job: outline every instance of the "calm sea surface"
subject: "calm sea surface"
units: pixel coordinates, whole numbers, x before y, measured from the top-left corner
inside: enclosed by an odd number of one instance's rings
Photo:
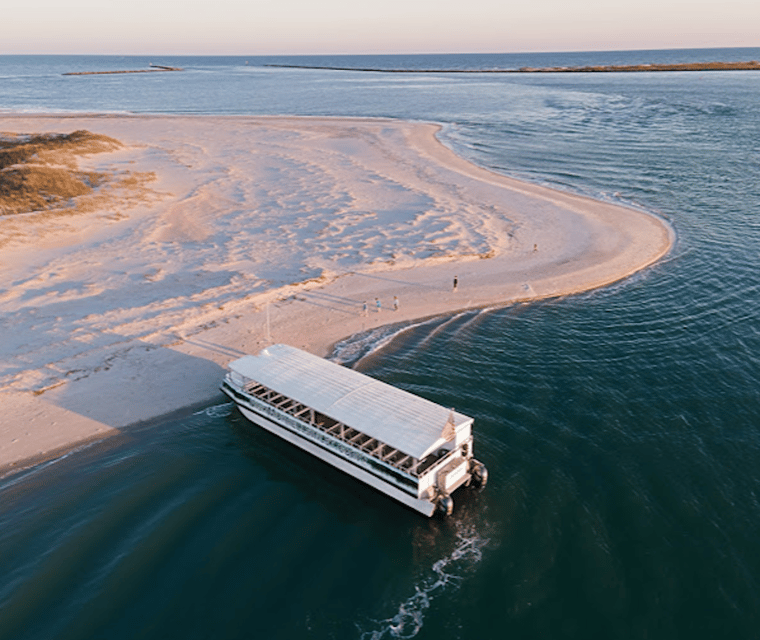
[[[220,396],[219,403],[0,481],[0,639],[161,638],[450,638],[751,639],[760,631],[760,72],[499,75],[495,74],[395,74],[274,68],[265,63],[423,69],[485,69],[533,66],[760,59],[760,49],[471,56],[403,56],[306,58],[190,58],[0,57],[0,111],[261,114],[377,116],[442,122],[442,141],[469,159],[498,172],[654,211],[673,223],[678,243],[663,262],[615,286],[574,297],[458,314],[415,325],[392,327],[339,344],[335,359],[476,418],[476,454],[491,471],[486,491],[458,494],[452,518],[425,520],[249,424]],[[149,62],[182,66],[186,72],[64,77],[62,72],[144,68]]]

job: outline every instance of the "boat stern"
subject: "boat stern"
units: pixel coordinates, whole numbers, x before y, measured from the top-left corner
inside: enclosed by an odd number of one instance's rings
[[[487,482],[488,474],[486,467],[471,455],[471,442],[467,442],[467,446],[463,446],[444,454],[438,462],[427,470],[420,478],[420,497],[426,499],[436,505],[436,510],[444,515],[451,515],[454,505],[452,495],[456,490],[463,486],[484,487]]]

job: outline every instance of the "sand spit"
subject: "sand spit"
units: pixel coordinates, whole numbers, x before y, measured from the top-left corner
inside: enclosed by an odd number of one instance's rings
[[[249,117],[35,116],[0,116],[0,131],[26,135],[84,130],[119,141],[120,147],[78,157],[76,169],[110,175],[152,176],[131,190],[109,190],[96,205],[62,215],[47,211],[0,217],[0,318],[3,334],[0,374],[0,470],[11,471],[86,441],[114,434],[131,425],[219,397],[218,388],[226,363],[244,353],[255,353],[271,341],[289,343],[324,356],[344,337],[390,323],[403,322],[458,310],[568,294],[612,283],[659,260],[672,245],[673,230],[656,216],[502,177],[467,162],[436,141],[437,125],[383,120]]]

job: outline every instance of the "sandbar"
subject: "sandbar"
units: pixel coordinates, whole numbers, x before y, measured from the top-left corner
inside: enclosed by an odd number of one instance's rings
[[[658,216],[618,204],[603,202],[498,175],[461,158],[436,138],[440,125],[396,120],[236,116],[46,115],[0,114],[0,132],[23,134],[85,130],[119,140],[122,147],[77,158],[79,169],[136,178],[67,208],[0,217],[0,318],[3,330],[0,375],[0,476],[178,410],[222,400],[218,390],[227,362],[278,341],[327,356],[339,340],[391,323],[402,323],[452,312],[572,294],[611,284],[655,263],[669,251],[674,239],[673,228]]]

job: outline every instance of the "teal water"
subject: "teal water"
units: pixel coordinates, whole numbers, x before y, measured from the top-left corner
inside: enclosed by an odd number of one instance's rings
[[[458,314],[351,338],[337,348],[333,358],[476,418],[476,454],[490,470],[487,490],[458,494],[452,518],[427,521],[248,424],[221,397],[218,404],[0,480],[0,638],[476,638],[755,638],[760,624],[760,556],[756,543],[760,519],[760,414],[758,410],[760,286],[760,75],[752,72],[511,76],[403,76],[266,68],[242,59],[153,60],[186,66],[187,73],[64,79],[57,72],[94,64],[113,69],[114,59],[0,59],[1,109],[367,115],[441,121],[443,141],[470,160],[510,175],[654,211],[673,224],[677,243],[666,260],[614,286],[578,296]],[[738,51],[583,54],[589,63],[624,63],[654,56],[727,60],[760,58],[758,49]],[[548,53],[532,60],[488,56],[477,64],[534,65],[564,57]],[[409,67],[442,62],[410,57]],[[473,66],[474,56],[447,62]],[[197,89],[193,105],[187,98],[188,87]]]

